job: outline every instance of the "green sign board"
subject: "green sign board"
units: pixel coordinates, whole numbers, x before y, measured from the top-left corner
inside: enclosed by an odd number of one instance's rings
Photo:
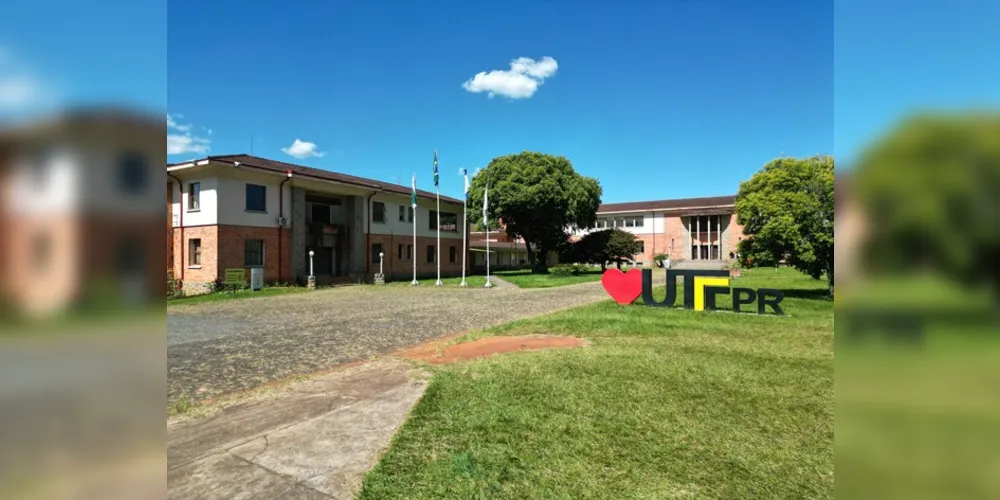
[[[224,274],[224,279],[223,283],[226,285],[231,285],[235,286],[244,284],[245,280],[245,272],[243,268],[238,268],[234,269],[225,269]]]

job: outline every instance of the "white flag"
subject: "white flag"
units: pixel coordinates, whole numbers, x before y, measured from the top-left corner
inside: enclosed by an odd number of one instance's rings
[[[488,185],[484,190],[483,213],[483,224],[486,225],[488,224],[488,218],[487,214],[488,204]]]
[[[464,192],[467,196],[470,187],[468,173],[467,169],[463,169],[464,181]]]

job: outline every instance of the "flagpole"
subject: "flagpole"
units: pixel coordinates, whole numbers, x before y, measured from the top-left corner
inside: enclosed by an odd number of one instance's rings
[[[466,264],[467,248],[466,246],[468,225],[467,212],[468,190],[466,187],[463,208],[463,237],[462,254],[463,252],[462,261],[462,279],[459,287],[467,287],[468,285],[466,281]]]
[[[413,211],[413,250],[410,256],[413,264],[413,278],[411,284],[413,286],[419,285],[417,278],[416,264],[417,256],[417,207],[416,198],[415,177],[414,173],[412,184],[411,203]]]
[[[488,184],[484,191],[484,197],[483,218],[486,234],[486,282],[484,287],[489,288],[493,286],[490,280],[490,261],[489,238],[489,228],[487,215],[488,203]]]
[[[486,282],[484,286],[487,288],[492,287],[490,280],[490,260],[489,237],[489,228],[488,223],[485,224],[486,230]]]
[[[437,254],[436,258],[437,266],[437,280],[435,284],[437,286],[443,285],[441,278],[441,268],[440,257],[441,253],[440,234],[440,193],[439,188],[436,187],[437,197],[437,236],[437,243],[436,248]]]

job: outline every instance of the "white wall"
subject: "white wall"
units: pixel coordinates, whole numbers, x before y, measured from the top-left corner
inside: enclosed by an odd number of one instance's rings
[[[589,230],[579,230],[574,233],[581,236],[593,231],[613,228],[613,221],[617,218],[625,218],[630,217],[643,216],[643,225],[640,227],[617,227],[620,229],[639,235],[662,234],[664,229],[664,217],[662,213],[648,212],[634,212],[630,213],[598,214],[598,220],[604,219],[608,221],[608,227]]]
[[[43,214],[64,213],[77,210],[80,205],[79,187],[82,171],[80,153],[74,149],[62,147],[53,149],[47,154],[41,157],[33,157],[27,153],[16,157],[12,163],[10,177],[4,188],[8,190],[11,210],[15,213],[30,214]]]
[[[179,211],[183,210],[183,222],[185,227],[217,224],[218,218],[217,214],[218,192],[218,177],[202,177],[180,178],[183,183],[183,196],[180,192],[180,188],[177,184],[177,180],[170,177],[167,178],[173,182],[172,207],[172,223],[174,227],[179,227]],[[200,182],[200,211],[188,211],[189,184],[193,182]]]
[[[413,224],[408,220],[401,222],[398,216],[399,206],[410,207],[410,199],[408,195],[376,194],[372,199],[372,203],[381,202],[385,204],[387,223],[371,222],[371,233],[385,235],[413,235]],[[436,200],[418,198],[417,203],[416,215],[417,237],[437,237],[437,231],[430,229],[429,221],[431,212],[436,210]],[[463,206],[441,202],[441,212],[458,214],[458,227],[456,232],[440,231],[441,239],[462,239],[463,215]],[[366,221],[366,231],[368,224],[367,219],[371,213],[371,206],[367,206]],[[470,209],[469,214],[470,221],[476,212]]]
[[[222,176],[218,177],[216,183],[218,223],[222,225],[233,225],[263,227],[278,227],[279,207],[279,186],[284,177],[264,174],[248,173],[238,177]],[[246,184],[254,184],[266,186],[266,200],[265,204],[266,212],[246,212]],[[294,181],[285,182],[283,202],[284,206],[283,216],[290,221],[292,204],[290,184]]]

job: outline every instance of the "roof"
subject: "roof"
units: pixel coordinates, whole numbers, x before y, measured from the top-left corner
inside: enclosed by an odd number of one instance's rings
[[[598,209],[597,213],[628,212],[687,209],[693,209],[715,207],[731,207],[735,205],[735,196],[730,195],[728,196],[721,196],[679,199],[603,204]]]
[[[333,181],[351,185],[405,195],[409,195],[411,188],[407,186],[383,182],[375,180],[294,164],[243,154],[230,155],[210,156],[204,159],[195,160],[167,165],[168,167],[200,161],[207,159],[214,162],[228,163],[235,165],[237,161],[242,166],[247,166],[282,174],[291,171],[293,175]],[[422,198],[436,199],[436,193],[418,189],[416,194]],[[440,200],[453,203],[463,203],[463,200],[441,195]]]
[[[8,138],[15,138],[23,134],[33,134],[61,129],[84,128],[91,130],[98,128],[104,128],[114,130],[128,129],[133,130],[144,130],[152,134],[163,134],[166,130],[166,125],[159,115],[154,115],[143,111],[113,106],[80,106],[63,110],[26,121],[8,121],[0,122],[0,140]]]

